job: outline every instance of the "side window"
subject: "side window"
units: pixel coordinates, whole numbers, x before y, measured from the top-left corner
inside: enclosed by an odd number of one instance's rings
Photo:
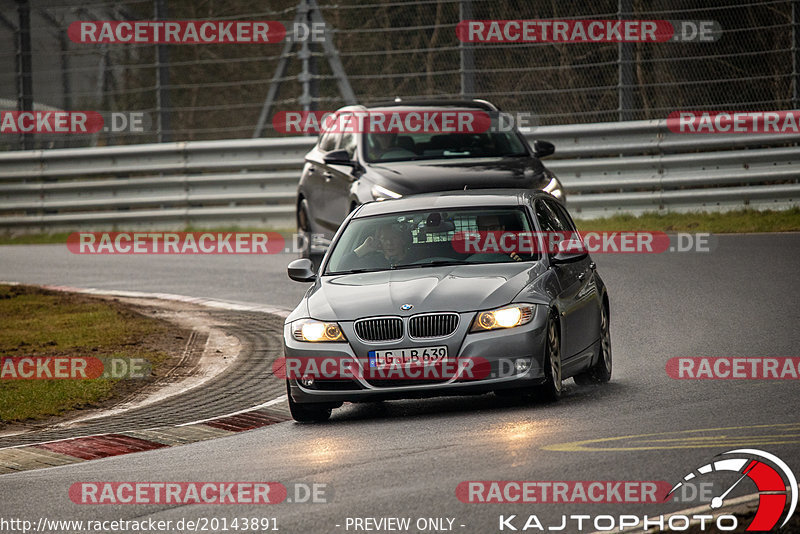
[[[536,216],[541,226],[541,230],[544,232],[559,232],[564,230],[561,226],[561,220],[560,222],[550,206],[542,200],[539,199],[534,203]]]
[[[539,199],[534,203],[536,216],[540,223],[542,231],[546,233],[545,240],[545,245],[551,255],[556,252],[561,241],[570,239],[575,231],[574,225],[569,217],[561,207],[555,203],[541,199]]]
[[[345,131],[340,137],[338,148],[346,150],[351,160],[354,158],[357,141],[356,134],[351,131]],[[354,121],[350,122],[354,117],[349,113],[340,123],[343,124],[347,124],[346,130],[352,130],[357,131],[356,125]]]
[[[548,201],[544,201],[551,209],[565,231],[577,232],[576,226],[569,215],[564,208],[560,205],[554,202]]]
[[[332,126],[321,135],[318,145],[319,150],[323,152],[329,152],[335,149],[341,135],[337,131],[336,125],[339,121],[333,121]]]

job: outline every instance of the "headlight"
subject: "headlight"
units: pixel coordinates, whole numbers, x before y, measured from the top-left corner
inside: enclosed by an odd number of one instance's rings
[[[529,323],[532,319],[534,314],[534,307],[531,305],[511,305],[505,307],[493,310],[479,312],[476,317],[471,328],[470,332],[477,332],[516,327]]]
[[[559,183],[555,176],[553,176],[550,181],[542,190],[549,193],[553,196],[558,199],[562,199],[563,195],[563,192],[559,185]]]
[[[371,189],[371,194],[375,200],[396,199],[401,198],[402,195],[386,188],[378,185],[373,185]]]
[[[334,322],[322,322],[308,319],[304,319],[293,322],[291,328],[294,339],[305,342],[345,342],[347,341],[338,324]]]

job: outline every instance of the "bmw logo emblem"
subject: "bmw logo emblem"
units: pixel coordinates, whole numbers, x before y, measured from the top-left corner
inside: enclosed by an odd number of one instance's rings
[[[400,306],[400,309],[404,311],[407,311],[413,308],[413,305],[411,304],[404,304]]]

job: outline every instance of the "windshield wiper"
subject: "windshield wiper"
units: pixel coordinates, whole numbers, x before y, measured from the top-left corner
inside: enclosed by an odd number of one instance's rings
[[[323,274],[327,275],[339,275],[356,274],[370,272],[376,272],[382,269],[364,268],[359,269],[355,269],[343,271],[330,271]]]
[[[461,260],[436,260],[431,262],[421,263],[417,263],[394,266],[393,269],[405,269],[421,267],[440,266],[445,266],[468,265],[472,263]]]
[[[372,272],[378,272],[388,270],[396,270],[422,267],[439,266],[472,265],[474,263],[463,260],[436,260],[431,262],[396,265],[391,265],[386,268],[371,268],[355,269],[343,271],[331,271],[323,273],[325,276],[334,275],[345,275]]]

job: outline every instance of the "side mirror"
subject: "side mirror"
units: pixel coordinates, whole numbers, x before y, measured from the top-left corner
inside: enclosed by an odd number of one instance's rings
[[[306,258],[302,258],[293,261],[287,266],[288,275],[292,280],[300,282],[313,282],[318,278],[314,270],[314,265],[311,259]]]
[[[356,164],[351,160],[347,151],[343,149],[339,149],[330,152],[324,156],[323,161],[327,164],[345,165],[353,167]]]
[[[556,264],[561,263],[566,263],[579,260],[584,258],[588,255],[582,242],[578,239],[566,239],[559,242],[557,250],[555,254],[551,258],[552,263]]]
[[[533,147],[534,151],[534,155],[539,158],[543,158],[548,156],[554,154],[555,150],[555,146],[551,143],[546,141],[539,140],[535,140]]]

